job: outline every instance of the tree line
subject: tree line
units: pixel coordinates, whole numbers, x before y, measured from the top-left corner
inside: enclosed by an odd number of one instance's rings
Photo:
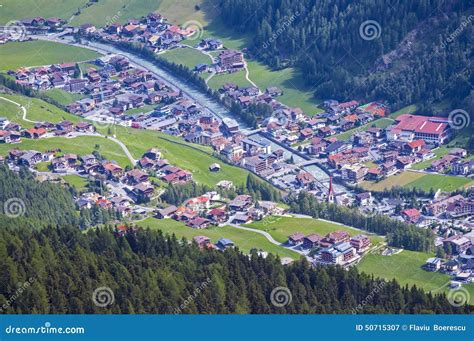
[[[131,230],[123,236],[113,233],[112,227],[88,230],[85,234],[73,227],[62,226],[61,228],[47,227],[40,231],[27,228],[0,228],[0,305],[3,313],[11,314],[30,313],[59,314],[96,314],[100,313],[135,314],[153,313],[162,314],[277,314],[382,313],[434,313],[438,314],[473,313],[473,306],[453,307],[444,294],[434,295],[415,287],[401,287],[395,280],[387,281],[366,275],[353,268],[347,271],[339,267],[312,267],[306,260],[302,259],[289,266],[283,266],[278,258],[270,255],[265,259],[255,253],[248,256],[235,249],[224,252],[213,250],[201,250],[195,245],[171,236],[165,236],[159,231],[136,229]],[[272,291],[278,287],[288,288],[287,304],[281,307],[272,304]],[[94,292],[103,287],[108,288],[107,306],[101,307],[94,303]],[[27,282],[32,283],[18,294],[18,284]],[[17,292],[15,299],[10,298]]]

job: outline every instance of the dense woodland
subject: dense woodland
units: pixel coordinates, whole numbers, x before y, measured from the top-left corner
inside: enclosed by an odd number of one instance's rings
[[[76,193],[75,188],[61,186],[47,182],[38,182],[27,168],[21,168],[17,174],[8,169],[6,165],[0,164],[0,220],[1,226],[28,226],[34,228],[41,228],[49,225],[58,226],[68,225],[73,226],[77,226],[82,229],[116,220],[121,218],[120,214],[112,209],[103,209],[95,205],[90,209],[81,209],[79,213],[73,198]],[[13,219],[9,218],[7,214],[13,215]]]
[[[271,255],[265,259],[253,254],[250,258],[236,250],[223,252],[212,250],[201,250],[195,245],[189,245],[172,237],[168,238],[156,231],[139,230],[120,237],[108,229],[95,229],[81,234],[77,228],[46,228],[40,231],[24,228],[1,228],[0,233],[0,306],[4,305],[21,283],[31,280],[32,285],[25,289],[3,312],[10,313],[221,313],[354,313],[468,313],[474,311],[472,306],[456,308],[450,304],[445,296],[434,296],[414,287],[402,289],[395,281],[384,282],[359,273],[355,268],[348,271],[334,267],[321,267],[314,269],[304,259],[290,266],[282,266],[279,260]],[[114,303],[104,308],[94,305],[92,298],[94,290],[100,287],[109,287],[114,293]],[[287,287],[292,295],[291,303],[279,308],[271,303],[271,291],[277,287]]]
[[[251,54],[277,69],[293,65],[301,69],[308,86],[315,89],[316,98],[346,100],[353,98],[368,100],[387,100],[396,109],[414,103],[419,103],[421,112],[432,115],[433,105],[447,99],[454,108],[463,108],[472,114],[474,107],[472,48],[474,3],[470,0],[445,1],[439,0],[402,1],[368,0],[355,2],[351,0],[220,0],[221,19],[237,31],[252,34]],[[372,26],[374,31],[368,30],[366,36],[373,39],[365,40],[360,33],[361,24],[368,20],[376,21],[380,27]]]
[[[416,226],[394,220],[384,215],[377,214],[369,217],[360,213],[358,209],[345,207],[331,203],[319,202],[312,196],[302,191],[297,197],[293,197],[290,202],[292,211],[298,213],[310,215],[316,218],[320,218],[345,224],[349,224],[354,227],[378,234],[386,236],[386,240],[389,245],[417,251],[434,251],[434,235],[430,230],[417,228]]]

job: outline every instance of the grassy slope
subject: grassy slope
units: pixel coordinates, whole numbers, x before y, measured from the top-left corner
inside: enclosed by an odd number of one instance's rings
[[[65,106],[75,101],[82,99],[86,97],[87,96],[82,94],[76,93],[72,93],[61,89],[55,88],[56,89],[51,89],[44,92],[45,96],[46,95],[60,104]]]
[[[130,164],[128,159],[118,144],[102,137],[82,136],[81,137],[71,138],[56,137],[52,138],[47,138],[35,140],[29,139],[23,139],[21,143],[13,145],[9,144],[0,144],[0,155],[6,155],[8,151],[14,148],[24,150],[36,150],[42,152],[59,149],[64,153],[72,153],[82,155],[89,154],[96,150],[102,155],[108,159],[117,161],[122,167]],[[97,144],[100,148],[94,148]]]
[[[426,290],[435,293],[448,292],[447,284],[449,283],[450,277],[444,274],[436,272],[430,272],[426,271],[421,268],[428,258],[433,257],[433,255],[427,253],[404,250],[401,253],[390,256],[383,256],[375,254],[370,254],[364,257],[358,267],[362,271],[382,278],[391,279],[396,278],[401,285],[415,285]],[[471,304],[474,304],[474,284],[464,286],[471,294]]]
[[[0,70],[16,69],[20,67],[48,65],[51,64],[78,61],[83,61],[95,58],[99,56],[96,52],[83,48],[45,41],[29,41],[27,42],[10,42],[0,46]]]
[[[34,121],[47,121],[55,123],[66,119],[76,123],[82,120],[79,117],[63,111],[57,107],[41,100],[36,98],[31,98],[19,95],[13,95],[1,94],[0,97],[4,97],[19,103],[25,107],[27,111],[27,118]],[[0,105],[0,116],[8,117],[10,120],[19,124],[23,127],[33,127],[33,123],[22,120],[22,110],[17,106],[0,98],[1,107]]]
[[[117,127],[116,132],[117,138],[125,143],[135,158],[140,157],[148,148],[157,147],[162,151],[164,157],[170,162],[192,172],[194,179],[198,182],[213,186],[218,182],[222,180],[230,180],[237,184],[241,184],[245,182],[246,178],[249,173],[245,170],[240,168],[228,165],[212,156],[212,150],[207,147],[186,143],[180,138],[175,138],[166,134],[147,130],[138,130],[121,127]],[[221,166],[220,172],[210,172],[208,166],[217,161]]]
[[[17,20],[30,17],[41,16],[46,18],[51,17],[59,17],[67,21],[77,9],[77,8],[85,5],[89,0],[11,0],[3,0],[0,12],[0,24],[5,24],[13,20]]]
[[[125,23],[129,19],[138,18],[156,10],[160,2],[161,1],[139,0],[101,0],[89,7],[83,8],[82,7],[80,15],[73,17],[70,24],[77,26],[86,23],[90,23],[100,27],[115,22]]]
[[[247,226],[250,227],[268,232],[274,239],[280,242],[284,242],[288,240],[288,236],[296,232],[301,232],[307,235],[313,233],[324,235],[337,230],[343,230],[348,232],[351,236],[362,233],[368,233],[346,226],[320,220],[303,218],[285,217],[270,217],[257,222],[253,222]],[[379,236],[373,235],[371,237],[373,243],[381,242],[383,238]]]
[[[300,256],[297,253],[275,245],[271,243],[262,235],[248,231],[237,229],[229,226],[221,227],[214,227],[201,230],[197,229],[193,229],[184,225],[183,223],[168,219],[160,220],[153,218],[149,218],[137,224],[153,229],[157,229],[161,230],[165,233],[174,234],[179,238],[184,237],[190,241],[194,236],[203,235],[209,237],[214,243],[221,238],[227,238],[232,240],[242,251],[247,252],[253,248],[261,249],[268,252],[279,255],[282,257],[290,257],[296,259]]]
[[[395,186],[401,186],[411,188],[419,188],[428,191],[433,187],[436,191],[439,187],[442,191],[451,191],[474,184],[474,181],[467,178],[452,176],[446,176],[435,174],[427,174],[405,171],[400,174],[393,175],[377,183],[365,181],[361,185],[364,189],[375,191],[380,191],[391,188]]]

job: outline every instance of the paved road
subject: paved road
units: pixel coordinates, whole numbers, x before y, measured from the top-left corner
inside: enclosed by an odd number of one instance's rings
[[[125,154],[133,165],[135,165],[137,161],[130,152],[124,143],[114,137],[106,136],[99,133],[78,133],[71,137],[72,138],[80,136],[97,136],[109,139],[118,144],[124,152]],[[23,113],[23,115],[22,119],[27,122],[34,123],[38,123],[38,121],[34,121],[27,118],[27,112],[26,108],[19,103],[4,97],[0,97],[0,99],[7,101],[17,106],[22,109]]]
[[[266,237],[267,240],[271,243],[278,246],[283,247],[282,243],[281,243],[277,241],[268,233],[264,231],[247,227],[242,226],[230,223],[227,225],[235,228],[252,232],[260,234]],[[303,255],[305,254],[303,252],[288,248],[284,247],[287,249],[294,252]]]

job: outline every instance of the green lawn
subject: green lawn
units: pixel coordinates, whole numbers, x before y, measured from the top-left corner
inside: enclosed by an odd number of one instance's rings
[[[74,12],[80,7],[84,6],[89,0],[19,0],[3,0],[0,12],[0,24],[5,24],[13,20],[18,20],[31,17],[40,16],[47,18],[50,17],[59,17],[65,20],[69,19]]]
[[[22,150],[35,150],[43,152],[53,150],[59,149],[64,153],[72,153],[82,155],[89,154],[96,150],[102,155],[109,160],[115,160],[123,167],[130,164],[128,159],[119,145],[114,142],[102,137],[80,136],[82,137],[70,138],[57,137],[51,138],[47,138],[35,140],[29,139],[23,139],[21,143],[13,145],[9,144],[0,144],[0,155],[6,155],[10,150],[14,148]],[[94,147],[98,145],[98,150]]]
[[[198,64],[211,64],[212,62],[210,57],[193,48],[176,48],[168,51],[159,55],[159,57],[165,59],[170,62],[187,66],[188,68],[192,69]]]
[[[216,90],[228,83],[232,83],[236,84],[240,88],[245,88],[253,85],[247,81],[245,77],[245,71],[237,71],[239,72],[227,73],[217,74],[212,77],[208,82],[208,86],[213,89]]]
[[[410,188],[417,188],[428,192],[432,187],[435,191],[440,188],[443,191],[451,191],[474,184],[474,181],[467,178],[454,176],[446,176],[435,174],[427,174],[409,171],[403,171],[402,173],[390,176],[379,182],[373,182],[365,181],[361,183],[361,187],[367,190],[376,191],[381,191],[385,189],[389,189],[396,186],[400,186]]]
[[[303,75],[297,70],[293,68],[288,68],[281,70],[275,71],[261,63],[256,61],[250,60],[248,64],[250,75],[250,79],[256,83],[263,92],[267,87],[274,86],[278,87],[283,91],[283,95],[277,98],[277,100],[291,107],[300,107],[307,115],[312,115],[324,111],[316,106],[322,101],[314,98],[314,88],[305,84]]]
[[[48,121],[54,123],[64,120],[69,120],[73,122],[78,122],[83,120],[79,117],[71,114],[64,111],[59,108],[40,99],[27,97],[20,95],[16,95],[0,94],[0,97],[4,97],[21,104],[27,109],[27,119],[34,121]],[[0,116],[4,116],[26,128],[34,126],[34,124],[30,122],[22,120],[22,110],[17,106],[0,98],[1,107],[0,105]]]
[[[60,104],[65,106],[71,103],[84,98],[88,96],[82,94],[76,93],[72,93],[61,89],[55,88],[56,89],[52,89],[42,92],[46,95]]]
[[[0,46],[0,70],[5,70],[16,69],[20,67],[37,66],[68,62],[77,62],[96,58],[100,55],[91,50],[79,47],[58,43],[36,40],[38,41],[18,42],[10,42]]]
[[[362,188],[372,191],[382,191],[385,189],[389,189],[396,186],[404,186],[411,182],[412,182],[424,176],[425,175],[421,173],[409,172],[404,172],[395,174],[388,177],[378,182],[373,182],[365,181],[360,184]]]
[[[144,105],[144,106],[137,108],[130,109],[124,112],[124,114],[129,115],[131,115],[139,113],[145,113],[153,110],[158,106],[156,105]]]
[[[285,217],[277,217],[274,216],[265,218],[261,221],[254,222],[245,226],[268,232],[274,239],[280,242],[284,242],[288,240],[288,236],[296,232],[301,232],[307,235],[313,233],[317,233],[323,236],[331,232],[338,230],[347,231],[351,236],[363,233],[369,235],[369,233],[367,232],[358,230],[351,227],[321,220],[305,218]],[[375,235],[370,235],[371,240],[374,244],[382,241],[382,237]]]
[[[261,249],[270,253],[276,254],[282,257],[290,257],[296,259],[300,258],[297,253],[271,243],[262,235],[252,232],[238,229],[230,226],[218,227],[213,227],[206,229],[195,229],[185,226],[183,223],[168,219],[161,220],[153,218],[149,218],[137,224],[141,226],[161,230],[165,233],[170,234],[174,234],[179,238],[185,237],[186,239],[191,240],[194,236],[203,235],[211,238],[212,242],[215,243],[221,238],[226,238],[230,239],[244,252],[248,252],[253,248]]]
[[[79,191],[81,191],[85,189],[88,182],[86,179],[80,176],[76,175],[66,175],[62,177],[66,182],[67,183],[74,187]]]
[[[420,189],[428,192],[431,188],[435,190],[439,189],[442,191],[450,192],[469,185],[474,185],[474,181],[465,177],[450,176],[446,176],[435,174],[427,174],[407,184],[406,187]]]
[[[162,0],[158,1],[157,11],[162,15],[168,19],[168,21],[174,24],[183,24],[190,21],[196,21],[205,26],[209,18],[210,13],[214,10],[215,11],[211,1],[201,0],[190,1],[188,0]],[[194,6],[199,6],[199,9],[198,9]],[[206,11],[202,11],[205,7]]]
[[[390,280],[394,278],[402,285],[415,285],[418,287],[434,293],[447,292],[448,290],[446,284],[449,283],[450,276],[437,272],[430,272],[426,271],[421,268],[428,258],[433,257],[433,255],[427,253],[404,250],[402,252],[391,256],[383,256],[379,254],[369,254],[363,257],[362,261],[358,266],[359,270],[375,276]],[[471,304],[474,303],[474,285],[471,284],[464,287],[471,292]]]
[[[393,120],[389,118],[381,118],[374,121],[368,123],[359,127],[352,129],[351,129],[340,134],[334,135],[338,140],[348,140],[354,133],[359,132],[365,131],[370,128],[373,127],[381,128],[385,128],[392,124]]]
[[[167,160],[172,164],[192,172],[195,181],[212,186],[222,180],[230,180],[237,184],[244,184],[249,173],[244,169],[226,164],[212,156],[212,149],[208,147],[184,142],[182,138],[169,136],[163,133],[147,130],[140,130],[121,127],[116,127],[115,133],[118,139],[125,143],[135,158],[141,157],[146,150],[153,147],[159,148]],[[209,172],[209,165],[216,162],[222,166],[220,172]]]
[[[139,19],[140,17],[157,10],[160,1],[140,0],[101,0],[97,2],[92,2],[91,6],[82,8],[79,15],[73,17],[70,23],[71,25],[78,26],[85,23],[90,23],[99,27],[115,22],[125,23],[128,19]]]

